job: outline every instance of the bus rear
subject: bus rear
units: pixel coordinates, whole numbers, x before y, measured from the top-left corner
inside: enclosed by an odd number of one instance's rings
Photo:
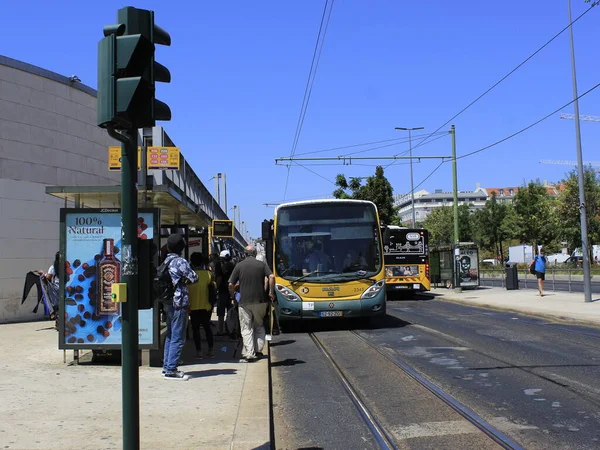
[[[384,232],[384,248],[386,287],[387,291],[429,291],[431,286],[430,276],[428,240],[428,232],[424,229],[414,229],[395,226],[387,226]]]
[[[385,282],[381,233],[376,206],[372,202],[352,200],[318,200],[285,204],[277,206],[273,228],[273,270],[276,280],[277,312],[280,322],[309,319],[370,317],[385,314],[386,308]]]

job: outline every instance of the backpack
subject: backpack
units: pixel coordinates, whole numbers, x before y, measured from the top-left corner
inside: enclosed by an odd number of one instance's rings
[[[158,267],[154,281],[154,285],[155,297],[158,302],[170,304],[173,300],[175,289],[172,278],[169,271],[170,264],[176,257],[168,258]]]
[[[529,268],[529,272],[534,275],[536,274],[535,265],[537,261],[538,256],[536,256],[532,262],[530,264]]]

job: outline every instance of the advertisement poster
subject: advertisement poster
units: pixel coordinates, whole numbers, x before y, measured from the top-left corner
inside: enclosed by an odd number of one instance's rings
[[[62,209],[61,213],[66,271],[64,294],[61,300],[61,311],[64,312],[58,348],[121,348],[121,305],[111,301],[111,284],[121,281],[121,256],[123,252],[121,245],[121,214],[119,209],[94,210],[90,209]],[[155,343],[155,310],[139,310],[139,345],[143,348],[151,348]],[[154,239],[155,222],[158,218],[158,210],[141,210],[138,215],[138,239]]]
[[[473,248],[472,249],[462,248],[461,247],[459,256],[458,265],[460,283],[461,287],[474,287],[479,286],[478,265],[478,254],[477,249]]]

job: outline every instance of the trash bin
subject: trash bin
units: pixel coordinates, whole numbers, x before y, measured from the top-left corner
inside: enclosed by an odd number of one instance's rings
[[[507,262],[505,268],[506,266],[506,290],[515,290],[519,288],[518,283],[518,277],[517,264],[515,263]]]

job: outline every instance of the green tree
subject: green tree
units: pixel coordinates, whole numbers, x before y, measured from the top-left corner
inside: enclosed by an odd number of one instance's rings
[[[564,190],[559,193],[556,203],[557,228],[561,239],[565,240],[571,250],[581,247],[581,228],[580,223],[578,174],[576,168],[568,173],[567,179],[562,181],[564,185]],[[590,250],[594,244],[600,243],[600,175],[590,167],[584,167],[584,190]]]
[[[375,175],[368,177],[364,186],[361,182],[361,178],[354,177],[348,182],[343,174],[337,174],[335,183],[338,188],[333,192],[334,198],[347,198],[372,201],[377,206],[380,219],[383,224],[391,224],[396,220],[397,212],[397,208],[394,204],[393,197],[393,189],[390,183],[384,175],[384,170],[382,166],[376,166]]]
[[[495,257],[499,255],[503,261],[504,259],[502,244],[509,236],[506,227],[502,227],[507,214],[507,205],[497,201],[496,192],[492,192],[492,196],[486,203],[484,208],[475,212],[473,216],[473,226],[477,241],[481,243],[482,248],[493,252]]]
[[[521,186],[514,197],[513,204],[516,215],[519,225],[517,237],[523,242],[532,244],[536,254],[539,243],[549,244],[556,236],[552,220],[552,214],[553,202],[546,189],[539,180],[532,181],[527,185]]]
[[[454,222],[453,207],[443,206],[432,210],[425,219],[423,225],[429,232],[429,238],[432,245],[436,246],[453,244],[454,240]],[[473,238],[472,223],[471,225],[472,214],[469,205],[464,204],[458,206],[459,232],[459,241],[471,241]]]
[[[451,244],[453,235],[453,212],[452,207],[443,206],[434,209],[428,214],[424,221],[424,228],[428,230],[429,234],[429,240],[432,246],[438,246]]]

